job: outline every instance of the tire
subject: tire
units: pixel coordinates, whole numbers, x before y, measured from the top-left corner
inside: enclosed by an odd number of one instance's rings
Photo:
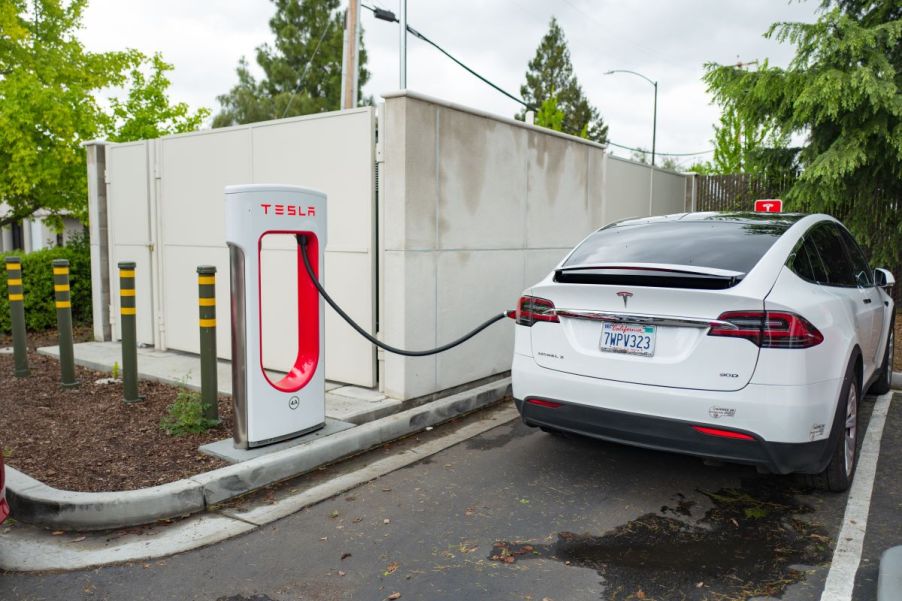
[[[852,363],[849,367],[840,396],[831,436],[831,444],[833,449],[829,463],[824,471],[814,477],[814,482],[819,488],[833,492],[842,492],[848,489],[853,479],[858,460],[859,416],[859,408],[861,396],[861,385]]]
[[[889,392],[892,386],[894,348],[895,314],[890,323],[886,350],[884,356],[884,360],[880,369],[878,378],[871,386],[868,391],[869,394],[880,395]]]

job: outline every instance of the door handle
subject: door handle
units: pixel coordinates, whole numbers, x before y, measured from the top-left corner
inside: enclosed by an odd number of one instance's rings
[[[872,301],[872,299],[868,298],[866,298],[862,301],[866,304],[870,304]]]

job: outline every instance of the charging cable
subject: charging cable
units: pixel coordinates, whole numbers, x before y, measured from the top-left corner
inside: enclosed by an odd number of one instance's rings
[[[318,280],[309,261],[307,254],[307,238],[301,234],[296,234],[296,239],[302,250],[301,254],[309,278],[328,304],[354,329],[362,336],[378,347],[392,353],[404,356],[427,356],[444,352],[465,342],[491,325],[509,316],[509,312],[503,312],[490,318],[462,337],[436,348],[416,351],[406,350],[391,346],[379,340],[368,333],[337,305]]]

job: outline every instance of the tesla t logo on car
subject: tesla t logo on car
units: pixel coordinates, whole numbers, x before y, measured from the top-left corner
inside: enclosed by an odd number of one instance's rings
[[[616,293],[617,295],[618,296],[622,298],[624,304],[624,308],[626,308],[628,303],[629,298],[633,297],[633,293],[626,291],[621,291]]]
[[[754,208],[754,212],[775,213],[782,212],[782,199],[762,199],[755,201]]]

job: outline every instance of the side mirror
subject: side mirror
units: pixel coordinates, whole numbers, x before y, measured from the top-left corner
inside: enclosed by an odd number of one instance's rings
[[[894,277],[890,271],[880,268],[874,269],[874,279],[875,283],[878,287],[887,288],[892,287],[895,283]]]

